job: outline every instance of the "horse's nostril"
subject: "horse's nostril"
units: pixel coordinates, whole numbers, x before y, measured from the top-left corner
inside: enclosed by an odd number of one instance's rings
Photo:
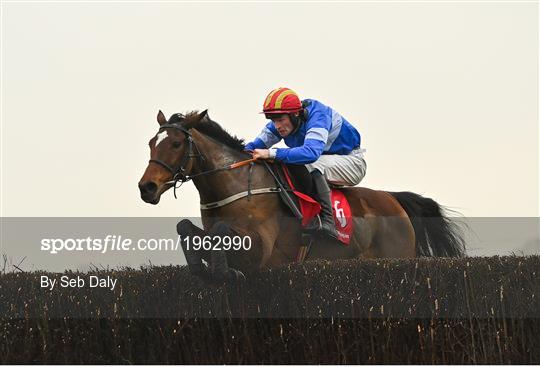
[[[139,188],[142,194],[154,194],[157,190],[157,184],[151,181],[147,181],[147,182],[139,184]]]

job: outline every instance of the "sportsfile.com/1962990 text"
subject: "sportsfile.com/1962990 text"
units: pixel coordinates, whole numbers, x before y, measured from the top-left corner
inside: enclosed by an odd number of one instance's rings
[[[179,236],[175,239],[171,238],[140,238],[135,240],[121,235],[108,235],[101,238],[90,237],[82,238],[42,238],[40,250],[52,254],[56,254],[63,251],[73,252],[74,251],[91,251],[105,253],[112,251],[176,251],[181,250],[183,246],[188,250],[220,251],[222,250],[227,251],[231,250],[238,251],[242,250],[247,251],[251,249],[252,244],[250,236]]]

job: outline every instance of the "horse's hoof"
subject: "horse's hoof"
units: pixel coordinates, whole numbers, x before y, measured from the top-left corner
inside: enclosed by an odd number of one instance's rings
[[[192,227],[194,226],[192,222],[191,221],[187,219],[184,219],[179,222],[178,222],[176,227],[178,235],[185,236],[189,235],[191,232]]]

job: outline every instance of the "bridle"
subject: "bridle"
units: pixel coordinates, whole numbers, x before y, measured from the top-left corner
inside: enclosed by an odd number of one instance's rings
[[[195,176],[190,176],[186,175],[186,169],[187,163],[192,159],[201,157],[203,161],[206,159],[203,154],[201,154],[197,146],[194,142],[190,132],[182,126],[177,124],[166,123],[166,124],[161,125],[159,131],[164,129],[171,128],[178,130],[182,132],[186,135],[186,139],[188,143],[188,152],[183,157],[177,169],[175,169],[170,165],[162,160],[156,159],[150,159],[148,163],[155,163],[161,166],[171,173],[172,177],[171,181],[166,182],[166,184],[174,184],[176,191],[177,185],[177,181],[182,183],[177,187],[180,187],[183,183],[191,180]],[[194,154],[194,150],[196,150],[197,154]],[[175,197],[176,199],[176,192]]]
[[[199,158],[203,161],[207,160],[205,157],[200,151],[193,139],[189,130],[178,124],[168,123],[161,125],[159,131],[163,129],[172,128],[180,131],[185,134],[188,145],[188,152],[183,157],[177,169],[175,169],[167,163],[158,159],[150,159],[148,163],[154,163],[161,166],[171,173],[173,179],[164,183],[174,185],[174,197],[177,198],[176,193],[176,189],[180,188],[182,184],[191,180],[196,177],[213,173],[224,170],[237,168],[247,164],[252,163],[256,160],[254,158],[238,162],[222,167],[200,172],[192,175],[187,175],[186,170],[187,164],[194,158],[198,160]]]

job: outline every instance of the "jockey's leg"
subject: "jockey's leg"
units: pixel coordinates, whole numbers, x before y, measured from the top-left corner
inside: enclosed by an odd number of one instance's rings
[[[327,181],[335,185],[344,186],[353,186],[358,184],[364,176],[366,171],[366,164],[363,158],[362,152],[360,148],[353,150],[349,155],[323,155],[315,162],[306,165],[313,178],[316,194],[321,205],[321,211],[322,231],[331,237],[337,238],[333,216],[331,198],[331,192],[329,187]]]
[[[313,166],[323,172],[327,180],[332,184],[339,186],[354,186],[360,183],[366,173],[366,164],[361,150],[357,149],[347,155],[327,155],[323,156],[316,162],[314,162]]]
[[[317,169],[314,169],[311,173],[313,180],[316,193],[318,197],[317,199],[321,205],[321,211],[320,215],[321,223],[321,231],[329,237],[337,239],[338,237],[333,216],[332,206],[331,199],[331,191],[329,186],[324,175]]]

